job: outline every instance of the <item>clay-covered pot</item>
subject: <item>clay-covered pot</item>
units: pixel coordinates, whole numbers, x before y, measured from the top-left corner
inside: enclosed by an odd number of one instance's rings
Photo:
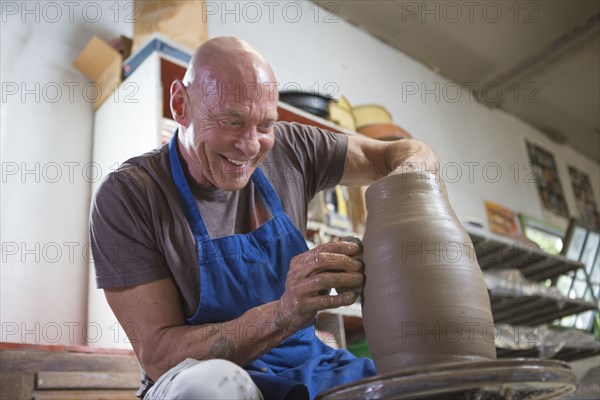
[[[363,243],[366,281],[363,296],[363,318],[367,340],[378,374],[404,369],[444,363],[495,359],[494,332],[489,296],[470,238],[456,217],[449,203],[443,182],[437,175],[421,173],[401,173],[387,176],[371,185],[366,192],[367,219]]]

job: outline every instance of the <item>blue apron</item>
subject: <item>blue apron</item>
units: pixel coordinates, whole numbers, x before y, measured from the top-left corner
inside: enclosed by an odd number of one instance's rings
[[[251,178],[270,210],[272,218],[252,232],[211,239],[183,172],[177,150],[177,133],[169,144],[170,159],[172,175],[185,209],[185,214],[196,241],[199,262],[200,284],[200,302],[194,315],[186,321],[192,325],[229,321],[237,318],[250,309],[279,299],[283,295],[290,262],[293,257],[308,250],[305,240],[283,209],[278,196],[260,168],[256,169]],[[374,364],[370,358],[357,358],[346,350],[336,350],[326,345],[316,337],[314,325],[296,332],[279,345],[244,367],[248,372],[267,400],[313,398],[321,392],[332,387],[355,381],[375,374]],[[262,327],[248,325],[226,334],[251,337]]]

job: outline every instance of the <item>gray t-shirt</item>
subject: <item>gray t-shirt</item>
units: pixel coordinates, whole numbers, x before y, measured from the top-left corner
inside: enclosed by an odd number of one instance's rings
[[[193,315],[199,302],[199,276],[195,241],[185,216],[181,201],[171,174],[168,145],[129,160],[104,180],[94,197],[90,219],[91,246],[98,288],[113,288],[137,285],[171,277],[179,290],[186,318]],[[301,233],[305,233],[308,203],[318,191],[335,186],[341,180],[347,149],[347,136],[295,123],[278,122],[275,126],[275,144],[261,164],[261,168],[278,195],[284,209]],[[211,238],[215,238],[252,231],[271,216],[252,180],[241,191],[229,192],[213,187],[201,187],[188,177],[188,183],[194,195]]]

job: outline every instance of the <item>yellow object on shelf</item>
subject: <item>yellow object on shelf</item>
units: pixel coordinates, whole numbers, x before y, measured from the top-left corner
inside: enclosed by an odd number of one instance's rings
[[[341,96],[341,97],[337,104],[342,108],[348,110],[348,111],[352,111],[352,107],[349,102],[345,96]]]
[[[366,220],[366,211],[365,194],[367,187],[367,186],[360,187],[347,187],[348,197],[348,202],[347,206],[348,210],[348,215],[351,222],[353,231],[362,233],[364,231]]]
[[[348,217],[348,210],[346,201],[344,193],[342,188],[339,184],[335,187],[335,191],[337,203],[337,213],[344,217]]]
[[[354,117],[350,109],[346,109],[344,105],[341,105],[341,99],[339,103],[330,102],[328,105],[329,116],[329,120],[342,127],[350,130],[355,131],[356,127]]]
[[[392,117],[390,113],[384,107],[377,105],[364,105],[360,106],[352,107],[352,113],[353,113],[357,130],[365,126],[375,124],[388,124],[392,123]]]

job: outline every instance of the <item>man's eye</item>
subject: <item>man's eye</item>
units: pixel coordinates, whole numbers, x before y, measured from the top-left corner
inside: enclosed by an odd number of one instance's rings
[[[241,122],[237,121],[232,121],[224,120],[223,123],[226,127],[234,128],[238,128],[243,126]]]
[[[273,128],[274,124],[273,122],[269,123],[268,123],[260,125],[259,128],[262,130],[268,131],[269,130],[272,128]]]

